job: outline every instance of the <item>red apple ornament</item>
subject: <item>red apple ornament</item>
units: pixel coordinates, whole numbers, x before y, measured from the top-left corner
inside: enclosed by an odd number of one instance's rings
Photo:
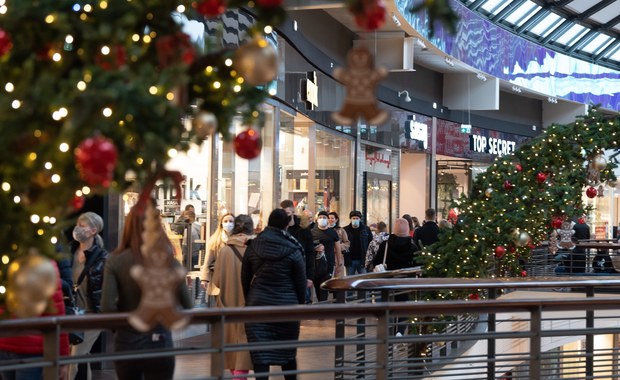
[[[257,157],[260,153],[261,149],[261,142],[260,135],[255,129],[249,129],[238,134],[234,139],[234,147],[236,154],[243,158],[248,159],[253,159]]]
[[[113,179],[118,156],[117,149],[112,141],[102,136],[95,136],[86,139],[79,144],[75,151],[75,155],[76,165],[82,179],[88,184],[92,186],[97,186],[108,187]]]

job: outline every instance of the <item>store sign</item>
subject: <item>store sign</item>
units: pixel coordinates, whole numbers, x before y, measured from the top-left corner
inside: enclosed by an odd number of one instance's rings
[[[376,172],[380,171],[380,169],[389,169],[391,165],[391,155],[389,151],[385,150],[379,150],[371,152],[367,149],[365,154],[366,166]]]
[[[500,157],[514,152],[516,146],[516,142],[492,137],[487,137],[482,135],[472,134],[470,137],[470,149],[475,152],[480,153],[485,153],[493,155],[496,155]]]
[[[183,181],[181,185],[181,192],[182,190],[181,198],[191,200],[200,200],[202,199],[200,194],[202,185],[194,183],[194,178],[187,178],[187,176],[183,176]],[[153,193],[154,198],[159,199],[173,199],[177,197],[176,191],[176,187],[171,183],[164,182],[158,181],[154,188]]]

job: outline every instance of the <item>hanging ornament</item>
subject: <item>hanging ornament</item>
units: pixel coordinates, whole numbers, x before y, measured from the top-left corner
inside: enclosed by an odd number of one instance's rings
[[[506,250],[505,247],[500,245],[495,247],[494,252],[495,257],[500,258],[502,258],[505,254]]]
[[[557,239],[558,235],[557,230],[554,229],[550,234],[549,240],[548,251],[549,251],[551,255],[555,255],[555,254],[558,250],[557,243]]]
[[[381,79],[387,75],[387,71],[382,68],[375,68],[372,54],[363,46],[352,48],[347,54],[347,69],[337,68],[333,72],[334,77],[345,85],[346,89],[346,93],[343,105],[340,111],[331,113],[332,119],[342,125],[352,125],[360,118],[364,118],[368,124],[375,125],[379,125],[385,122],[389,117],[388,113],[377,106],[377,100],[375,94],[375,89]]]
[[[113,179],[118,156],[117,149],[112,141],[102,136],[95,136],[86,139],[80,143],[75,152],[76,165],[82,179],[88,184],[92,186],[99,186],[108,187]]]
[[[531,239],[530,235],[526,232],[524,231],[520,231],[516,237],[515,241],[515,245],[519,247],[523,247],[527,245],[531,240]]]
[[[553,228],[557,229],[561,228],[563,222],[563,218],[558,216],[559,217],[554,217],[551,224]]]
[[[261,37],[256,37],[251,41],[240,46],[235,53],[234,58],[234,67],[247,83],[253,86],[265,84],[276,78],[278,70],[277,61],[277,52],[273,46],[265,39]]]
[[[596,188],[592,186],[591,186],[586,189],[586,196],[589,198],[593,198],[597,196],[598,192]]]
[[[484,193],[487,198],[490,198],[492,195],[494,190],[491,188],[487,188]]]
[[[214,134],[217,129],[217,120],[214,114],[210,112],[201,111],[193,118],[192,122],[193,128],[197,138],[200,140],[204,140],[210,136]]]
[[[234,139],[234,148],[237,155],[248,160],[256,158],[260,154],[261,148],[261,141],[259,133],[253,129],[249,129],[238,134]]]
[[[521,277],[526,277],[528,273],[526,270],[522,270],[520,273]]]
[[[468,295],[468,299],[471,300],[480,300],[480,295],[477,293],[472,293]]]
[[[161,224],[159,212],[147,201],[144,220],[143,243],[141,249],[144,264],[133,266],[130,272],[131,276],[140,286],[142,293],[138,308],[129,315],[128,321],[136,330],[144,332],[149,331],[159,323],[170,329],[179,329],[187,325],[189,317],[179,313],[175,289],[186,278],[183,268],[171,266],[171,258]]]
[[[505,180],[503,184],[504,189],[507,190],[512,190],[515,186],[511,181],[507,180]]]
[[[523,169],[521,164],[517,164],[516,163],[515,168],[517,172],[521,172]]]
[[[188,35],[182,32],[179,32],[173,35],[168,35],[157,38],[156,43],[156,48],[160,66],[164,68],[176,63],[182,62],[186,65],[190,65],[194,62],[196,54],[190,40]]]
[[[7,276],[6,306],[11,313],[17,317],[22,318],[27,318],[39,316],[47,309],[50,299],[56,290],[58,285],[57,271],[55,263],[52,260],[33,252],[27,254],[13,260],[8,267]]]
[[[592,167],[597,170],[601,171],[605,169],[607,165],[607,160],[604,155],[598,154],[592,158]]]
[[[85,201],[85,197],[82,195],[74,195],[74,196],[71,200],[71,205],[74,211],[78,211],[82,209],[84,207]]]
[[[11,50],[13,46],[12,41],[10,36],[7,32],[0,28],[0,57],[4,56],[6,54]]]
[[[375,30],[381,27],[385,22],[386,11],[385,6],[382,0],[359,0],[355,1],[352,1],[349,7],[350,12],[354,15],[355,22],[359,27],[369,31]]]
[[[102,53],[97,54],[95,58],[95,63],[104,70],[108,71],[112,70],[116,70],[126,65],[127,59],[126,49],[122,45],[118,45],[113,47],[107,55],[105,55]]]
[[[539,183],[543,183],[545,182],[547,178],[547,174],[543,172],[538,172],[536,176],[536,181]]]
[[[603,185],[599,185],[598,187],[597,194],[598,197],[604,197],[604,187]]]
[[[197,12],[204,16],[208,18],[213,18],[218,16],[222,14],[226,11],[227,5],[227,1],[223,0],[201,0],[203,1],[194,2],[193,5]]]

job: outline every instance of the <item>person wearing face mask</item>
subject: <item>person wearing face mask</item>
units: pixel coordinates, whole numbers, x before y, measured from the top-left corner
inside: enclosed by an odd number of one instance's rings
[[[350,260],[349,251],[351,243],[348,238],[347,234],[344,229],[340,227],[339,222],[339,215],[333,211],[328,213],[329,228],[332,228],[338,234],[341,253],[341,255],[335,257],[335,263],[334,278],[344,278],[347,274],[347,267],[350,266]]]
[[[350,212],[349,216],[351,223],[343,228],[350,242],[350,247],[349,252],[351,262],[347,269],[348,275],[352,275],[357,273],[361,274],[366,273],[365,266],[365,259],[369,244],[372,239],[372,233],[369,227],[368,227],[361,221],[362,215],[360,211],[355,210]]]
[[[340,247],[338,234],[333,229],[329,228],[328,213],[325,211],[319,211],[315,227],[311,230],[314,241],[319,243],[315,249],[316,257],[322,261],[321,255],[324,255],[327,262],[327,270],[324,272],[315,268],[315,277],[313,281],[317,298],[319,302],[327,300],[327,291],[320,288],[321,284],[333,276],[336,262],[335,258],[341,255],[341,251]]]
[[[97,213],[87,212],[79,216],[72,234],[74,240],[71,244],[73,281],[76,294],[77,307],[85,313],[101,313],[101,297],[103,285],[103,278],[105,263],[109,253],[103,248],[103,240],[99,233],[103,230],[104,224],[103,220]],[[99,336],[102,330],[85,330],[83,343],[71,347],[71,354],[76,356],[89,354],[92,347]],[[77,364],[72,364],[69,368],[69,380],[75,379],[78,371]],[[90,380],[92,376],[90,365],[86,363],[87,377]]]
[[[231,213],[225,213],[220,219],[220,221],[216,230],[210,237],[207,243],[207,247],[206,258],[200,272],[201,285],[206,291],[207,295],[211,296],[215,296],[219,295],[219,288],[213,285],[212,280],[215,264],[220,250],[225,245],[232,233],[234,226],[234,222],[235,216]]]

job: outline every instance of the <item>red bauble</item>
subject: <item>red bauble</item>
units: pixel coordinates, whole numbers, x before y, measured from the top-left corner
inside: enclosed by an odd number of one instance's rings
[[[584,224],[586,223],[585,218],[582,217],[578,219],[578,223],[580,224]]]
[[[71,207],[72,205],[74,211],[77,211],[82,209],[85,203],[85,197],[83,196],[74,195],[74,196],[71,201]]]
[[[117,161],[118,155],[116,147],[112,141],[102,136],[94,136],[86,139],[80,143],[75,152],[76,165],[79,171],[81,178],[88,184],[92,186],[99,186],[108,187],[114,176],[114,171]]]
[[[214,17],[218,16],[222,14],[226,11],[227,6],[227,2],[224,0],[204,0],[194,3],[194,6],[199,13],[207,17]]]
[[[243,158],[248,159],[253,159],[257,157],[260,153],[261,149],[261,141],[260,136],[258,132],[252,129],[249,129],[238,134],[234,139],[234,147],[236,154]]]
[[[468,295],[468,299],[471,300],[480,300],[480,295],[477,293],[472,293]]]
[[[278,7],[282,5],[283,1],[284,0],[256,0],[256,2],[260,7],[269,8]]]
[[[497,246],[494,251],[495,255],[495,257],[500,258],[504,256],[506,251],[505,247],[503,246]]]
[[[516,249],[514,246],[509,246],[509,252],[511,253],[515,253]]]
[[[180,32],[176,34],[163,36],[157,39],[156,46],[157,53],[160,65],[163,67],[167,67],[181,60],[185,65],[191,65],[194,61],[196,55],[193,46],[189,40],[189,36],[184,33]]]
[[[521,172],[523,170],[522,165],[518,164],[517,165],[516,163],[515,168],[518,172]]]
[[[0,28],[0,57],[8,53],[12,48],[13,44],[10,36],[7,32]]]
[[[362,0],[363,6],[363,11],[355,14],[355,21],[358,26],[366,30],[375,30],[381,27],[385,23],[386,10],[382,0]]]
[[[515,186],[511,181],[507,180],[505,180],[503,184],[504,189],[507,190],[512,190]]]
[[[586,196],[589,198],[593,198],[597,196],[598,192],[596,188],[591,186],[586,189]]]
[[[557,229],[561,228],[563,221],[564,220],[560,217],[555,217],[552,221],[552,227],[556,229]]]
[[[527,272],[526,270],[522,270],[520,273],[522,277],[526,277],[528,273]]]
[[[547,174],[543,172],[538,172],[536,176],[536,181],[539,183],[543,183],[545,182],[547,178]]]

